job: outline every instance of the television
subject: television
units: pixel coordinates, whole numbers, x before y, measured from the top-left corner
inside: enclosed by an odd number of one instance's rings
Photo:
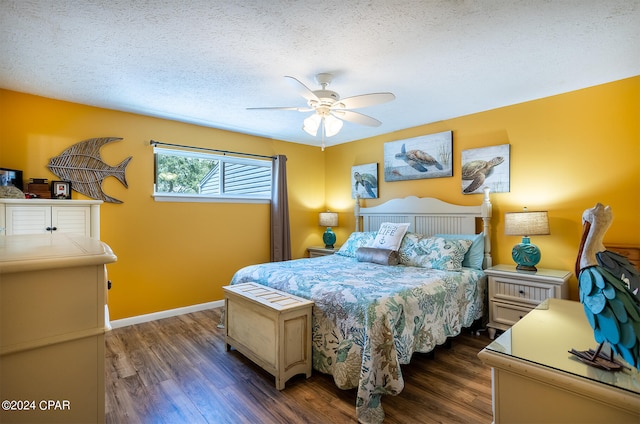
[[[0,186],[14,186],[23,191],[23,174],[21,170],[10,169],[6,168],[0,168]]]

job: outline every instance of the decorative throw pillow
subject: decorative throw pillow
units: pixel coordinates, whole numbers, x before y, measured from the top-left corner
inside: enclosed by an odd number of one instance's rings
[[[356,257],[359,262],[369,262],[378,264],[383,265],[399,265],[398,252],[393,250],[373,248],[369,247],[359,247],[356,252]]]
[[[411,223],[397,223],[383,222],[380,226],[374,241],[369,247],[392,250],[397,251],[407,230]]]
[[[478,234],[437,234],[433,237],[441,237],[446,239],[467,240],[471,240],[472,244],[466,254],[462,263],[462,266],[480,270],[482,270],[484,255],[484,233]]]
[[[398,250],[399,254],[400,262],[401,263],[406,265],[406,258],[408,258],[415,255],[416,250],[418,249],[417,245],[422,239],[429,237],[425,235],[417,233],[407,232],[404,237]]]
[[[356,257],[356,252],[359,247],[367,246],[372,243],[376,235],[376,232],[353,232],[341,247],[335,254],[344,256],[349,257]]]
[[[450,240],[439,237],[427,237],[417,234],[413,234],[399,252],[400,262],[405,265],[421,267],[449,271],[460,271],[462,268],[462,263],[465,254],[472,244],[472,240]]]
[[[427,237],[426,235],[417,233],[407,232],[404,237],[399,248],[399,254],[400,258],[408,255],[408,251],[414,248],[415,245],[422,239]],[[401,258],[401,263],[403,263],[402,260]]]

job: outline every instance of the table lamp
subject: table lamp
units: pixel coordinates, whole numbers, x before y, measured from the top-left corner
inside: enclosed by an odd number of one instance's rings
[[[319,225],[322,226],[327,227],[323,235],[323,240],[325,244],[325,248],[333,248],[336,241],[336,236],[331,227],[336,227],[338,224],[338,213],[332,212],[326,211],[328,212],[321,212],[319,215]]]
[[[517,265],[516,269],[524,271],[537,271],[535,265],[539,263],[541,256],[539,248],[535,245],[530,243],[530,235],[550,235],[547,211],[528,211],[525,207],[523,212],[509,212],[505,213],[505,235],[522,235],[522,242],[514,246],[512,250],[512,258]]]

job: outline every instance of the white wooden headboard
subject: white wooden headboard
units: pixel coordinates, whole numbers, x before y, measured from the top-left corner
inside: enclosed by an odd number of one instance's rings
[[[464,206],[447,203],[435,198],[420,198],[413,196],[403,198],[393,199],[375,207],[361,208],[357,198],[355,207],[356,231],[377,231],[382,222],[410,223],[409,231],[426,235],[441,234],[476,234],[476,222],[481,219],[484,236],[484,268],[492,267],[491,246],[491,226],[492,206],[489,196],[489,188],[485,187],[483,202],[477,206]],[[360,218],[362,218],[362,230],[360,228]]]

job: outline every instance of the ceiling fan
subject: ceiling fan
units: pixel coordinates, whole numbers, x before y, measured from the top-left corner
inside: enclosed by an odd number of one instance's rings
[[[322,88],[318,90],[312,90],[293,76],[285,76],[289,82],[307,102],[307,107],[266,107],[246,108],[250,110],[292,110],[302,112],[315,112],[305,119],[303,125],[303,130],[312,136],[316,136],[319,129],[322,129],[322,147],[324,151],[324,137],[330,137],[338,133],[343,125],[343,120],[362,125],[376,127],[381,125],[380,121],[371,117],[351,110],[388,102],[395,99],[394,94],[388,92],[364,94],[341,99],[338,93],[326,88],[333,81],[333,75],[329,73],[318,73],[315,78]]]

